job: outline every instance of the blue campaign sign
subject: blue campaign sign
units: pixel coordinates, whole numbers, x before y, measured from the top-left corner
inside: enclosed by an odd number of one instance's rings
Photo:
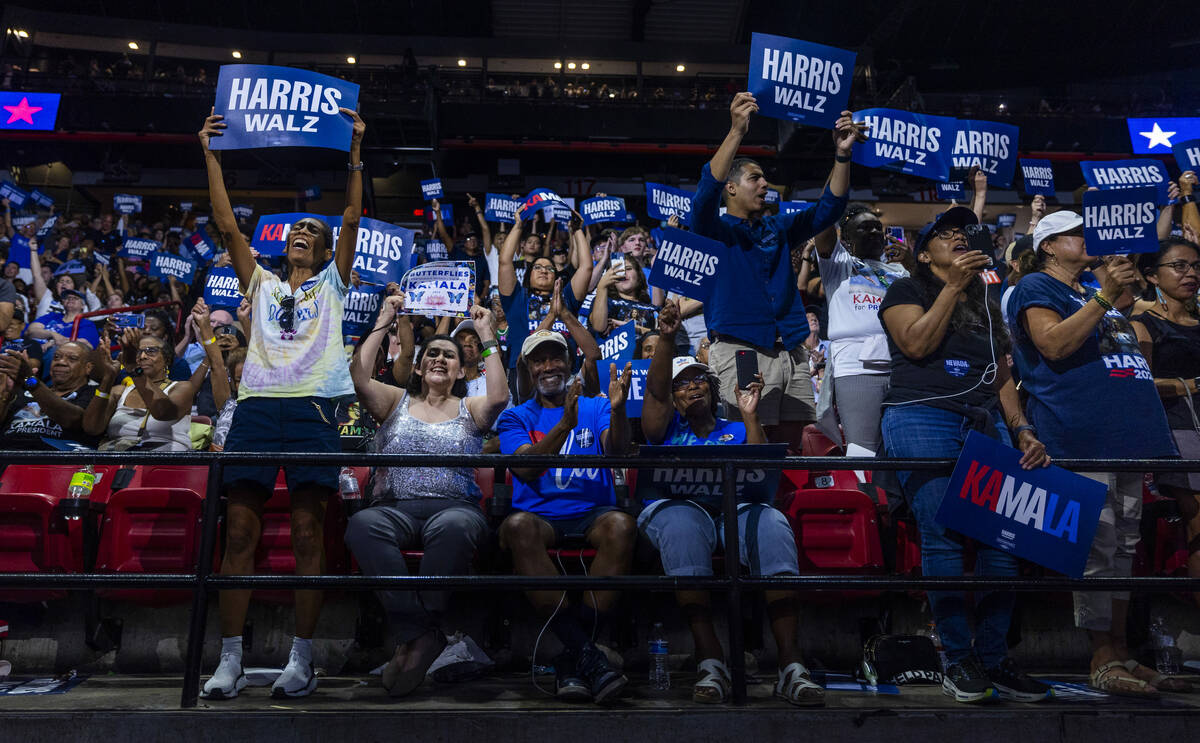
[[[39,130],[48,131],[54,129],[61,95],[57,93],[6,92],[0,92],[0,107],[5,113],[0,115],[0,130]]]
[[[579,210],[585,225],[610,222],[622,222],[626,220],[627,214],[626,204],[623,198],[610,196],[603,196],[588,199],[581,202]]]
[[[690,219],[694,192],[676,188],[662,184],[650,182],[646,182],[647,213],[650,218],[664,221],[673,216],[678,216],[681,222],[687,224]]]
[[[151,258],[149,276],[166,280],[169,277],[173,277],[185,284],[191,284],[196,270],[196,263],[186,257],[169,253],[155,253]]]
[[[342,335],[348,338],[360,338],[370,331],[377,319],[382,302],[383,294],[383,287],[376,287],[365,286],[358,288],[351,288],[344,301],[344,311],[342,325]]]
[[[452,204],[441,204],[440,212],[443,223],[447,225],[454,225],[454,212]],[[436,221],[437,211],[430,209],[426,210],[426,219],[431,225]]]
[[[689,467],[681,463],[670,467],[642,469],[638,471],[636,497],[644,502],[666,498],[694,500],[719,507],[723,500],[723,473],[718,469],[707,469],[700,466]],[[639,457],[677,457],[694,460],[731,459],[782,459],[786,454],[786,444],[737,444],[720,446],[718,452],[712,451],[709,446],[639,446]],[[774,499],[779,485],[782,467],[766,469],[749,468],[735,470],[735,495],[738,503],[771,503]]]
[[[359,85],[307,70],[275,66],[238,64],[221,66],[219,74],[214,108],[216,114],[225,116],[223,136],[211,138],[210,147],[214,150],[225,150],[270,147],[319,147],[349,152],[353,125],[350,118],[340,113],[340,106],[357,111]]]
[[[1015,223],[1016,215],[1012,213],[1007,213],[1005,214],[998,214],[996,221],[997,227],[1002,228],[1012,227]]]
[[[138,195],[124,194],[114,194],[113,201],[114,210],[123,215],[125,215],[142,212],[142,197]]]
[[[438,177],[434,179],[422,180],[420,184],[422,195],[425,201],[430,201],[434,199],[440,199],[444,198],[444,193],[441,181]]]
[[[11,207],[15,209],[19,209],[23,208],[29,198],[29,193],[10,182],[0,182],[0,199],[8,199]]]
[[[237,205],[232,207],[233,212],[235,217],[240,220],[247,220],[252,216],[254,211],[252,206],[246,205]]]
[[[196,231],[183,240],[181,244],[194,256],[198,263],[202,264],[206,264],[212,261],[216,254],[216,245],[209,237],[204,227],[199,227]]]
[[[131,237],[127,237],[122,240],[122,245],[117,254],[120,257],[132,260],[142,261],[147,260],[150,255],[159,251],[162,246],[161,242],[149,238]]]
[[[1129,160],[1097,161],[1081,161],[1080,166],[1087,184],[1103,190],[1128,189],[1143,186],[1155,186],[1158,190],[1155,204],[1164,205],[1168,202],[1168,185],[1170,181],[1166,168],[1161,161],[1153,159],[1133,159]]]
[[[32,268],[31,259],[30,243],[28,239],[19,233],[14,233],[10,240],[9,252],[7,260],[14,262],[19,266],[27,269]],[[39,255],[45,251],[39,250]]]
[[[182,212],[192,212],[195,203],[189,201],[180,201],[179,207]]]
[[[207,274],[203,294],[204,301],[211,308],[236,308],[240,306],[242,296],[238,279],[234,270],[231,266],[212,268]]]
[[[1161,117],[1157,118],[1130,118],[1126,120],[1132,146],[1132,152],[1136,154],[1167,154],[1178,143],[1200,138],[1200,117]]]
[[[978,120],[959,120],[951,156],[953,168],[968,170],[973,167],[978,167],[985,173],[989,185],[1004,188],[1011,188],[1016,163],[1019,132],[1018,127],[1002,123]]]
[[[63,275],[82,274],[86,274],[88,269],[85,264],[78,260],[71,260],[59,266],[54,272],[52,276],[57,277]],[[39,255],[45,251],[40,250]]]
[[[1159,250],[1156,230],[1157,212],[1155,201],[1157,193],[1154,187],[1144,186],[1106,191],[1086,191],[1083,196],[1084,238],[1087,253],[1092,256],[1115,254],[1153,252]]]
[[[1133,188],[1143,186],[1156,186],[1165,204],[1170,178],[1166,168],[1159,159],[1130,159],[1128,160],[1092,161],[1081,161],[1080,166],[1085,179],[1089,186],[1094,186],[1102,190]]]
[[[320,200],[322,192],[320,186],[315,185],[304,188],[300,193],[300,197],[305,200]]]
[[[485,220],[492,222],[498,222],[511,224],[515,223],[515,212],[521,204],[520,200],[503,194],[487,193],[485,197]]]
[[[780,192],[770,187],[766,192],[764,200],[766,204],[778,204],[781,200]]]
[[[663,228],[663,236],[648,279],[649,285],[706,303],[711,294],[716,274],[719,269],[721,257],[728,249],[725,245],[715,240],[674,228]]]
[[[291,226],[301,219],[311,217],[324,220],[322,216],[309,213],[280,213],[260,216],[251,239],[251,246],[263,256],[270,257],[282,256],[285,252],[287,236]]]
[[[617,361],[632,360],[637,340],[635,321],[632,320],[616,328],[605,338],[598,338],[602,359]]]
[[[1081,577],[1106,497],[1105,485],[1055,466],[1026,471],[1020,468],[1021,452],[972,430],[968,435],[936,516],[938,523],[988,546],[1008,552],[1074,578]]]
[[[601,362],[597,366],[603,389],[607,390],[607,381],[610,377],[612,367],[616,365],[618,376],[622,373],[626,362],[632,366],[631,383],[626,402],[626,415],[630,418],[641,418],[646,380],[651,362],[650,358],[631,362],[617,361]]]
[[[399,281],[409,267],[415,236],[414,231],[393,225],[382,221],[364,217],[360,219],[356,240],[353,268],[364,282],[385,286],[390,281]],[[340,234],[342,217],[326,218],[332,229],[335,245]]]
[[[960,181],[952,181],[944,183],[939,182],[935,184],[937,198],[941,200],[965,200],[966,191],[964,182]]]
[[[869,140],[853,149],[853,161],[861,165],[913,175],[943,182],[948,180],[954,139],[957,129],[957,121],[949,117],[918,114],[886,108],[871,108],[854,113],[853,120],[869,124]]]
[[[549,189],[537,188],[528,193],[521,201],[516,213],[516,217],[522,220],[529,219],[532,215],[549,207],[566,204],[560,195]]]
[[[37,189],[32,189],[29,194],[29,197],[32,202],[37,205],[46,208],[51,208],[55,201],[48,195]]]
[[[762,33],[752,33],[747,89],[755,96],[761,115],[831,129],[848,103],[856,56],[854,52],[810,42]]]
[[[1173,153],[1176,161],[1181,171],[1195,171],[1200,170],[1200,139],[1191,139],[1193,140],[1183,141],[1173,147]]]
[[[1032,159],[1020,158],[1020,163],[1025,193],[1031,195],[1055,196],[1055,189],[1053,171],[1050,161],[1045,159]]]
[[[811,203],[806,201],[780,201],[780,214],[785,215],[802,212],[810,208]]]

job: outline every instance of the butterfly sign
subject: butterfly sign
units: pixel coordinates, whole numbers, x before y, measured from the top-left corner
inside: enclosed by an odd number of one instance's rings
[[[475,293],[474,261],[437,261],[423,264],[411,269],[402,278],[400,284],[405,297],[404,314],[435,316],[468,317]]]

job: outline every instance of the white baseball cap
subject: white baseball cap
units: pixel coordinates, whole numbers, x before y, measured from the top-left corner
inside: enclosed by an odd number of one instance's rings
[[[460,333],[467,332],[475,332],[473,320],[467,319],[458,324],[450,334],[452,338],[457,338]]]
[[[678,356],[673,359],[672,366],[672,380],[676,379],[683,371],[692,368],[699,368],[708,374],[712,374],[713,370],[707,365],[698,361],[693,356]]]
[[[565,352],[569,348],[565,339],[561,333],[549,330],[537,330],[529,335],[522,344],[521,349],[521,358],[526,357],[536,348],[544,343],[557,343]]]
[[[1061,210],[1045,216],[1037,224],[1032,234],[1033,242],[1033,250],[1037,251],[1044,240],[1051,237],[1077,229],[1083,225],[1083,219],[1078,213],[1068,210]]]

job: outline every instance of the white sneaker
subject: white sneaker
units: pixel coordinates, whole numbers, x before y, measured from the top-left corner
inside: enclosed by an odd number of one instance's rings
[[[230,653],[221,654],[219,665],[213,675],[205,684],[200,694],[201,698],[215,700],[224,700],[236,698],[241,690],[247,686],[247,679],[243,671],[241,656]]]
[[[272,698],[292,698],[308,696],[317,688],[317,678],[311,663],[303,660],[296,651],[292,651],[289,656],[289,661],[282,673],[272,686],[271,694]]]

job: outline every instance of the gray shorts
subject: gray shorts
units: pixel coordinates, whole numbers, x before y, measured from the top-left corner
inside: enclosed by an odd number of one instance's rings
[[[720,516],[715,517],[694,501],[664,499],[650,503],[638,517],[638,528],[659,552],[665,573],[669,576],[713,576],[712,557],[718,545],[725,545],[723,520]],[[740,564],[748,568],[752,575],[799,575],[797,549],[794,534],[784,514],[766,504],[739,504],[738,515]]]
[[[735,356],[738,350],[753,350],[757,355],[759,371],[763,378],[764,386],[756,413],[762,426],[772,426],[784,422],[810,423],[816,420],[815,402],[808,364],[807,352],[802,348],[790,351],[781,348],[768,349],[755,346],[722,336],[711,344],[709,351],[709,363],[720,381],[720,394],[725,406],[724,417],[734,420],[741,420],[735,394],[737,379]]]

